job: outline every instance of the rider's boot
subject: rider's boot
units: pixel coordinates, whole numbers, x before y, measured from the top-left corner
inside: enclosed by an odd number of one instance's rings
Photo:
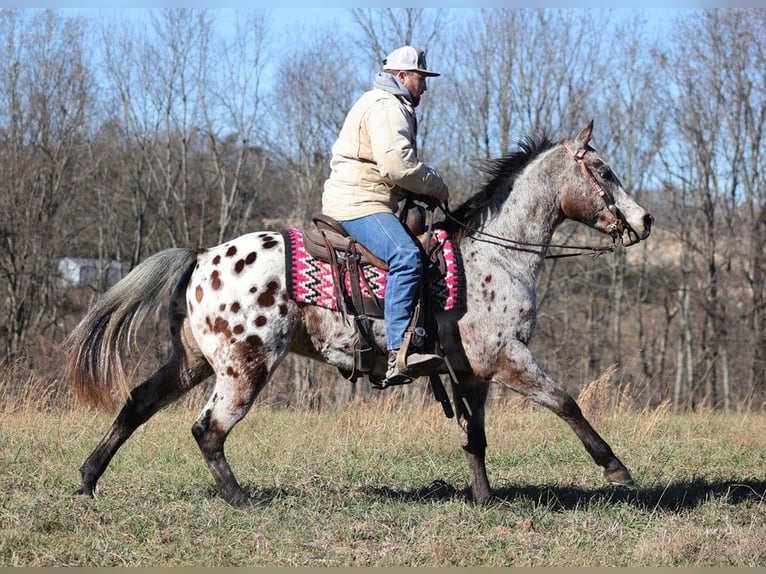
[[[443,363],[443,358],[435,354],[414,353],[404,357],[405,353],[400,349],[389,350],[388,357],[386,379],[387,385],[398,385],[411,383],[416,378],[427,375],[440,367]]]

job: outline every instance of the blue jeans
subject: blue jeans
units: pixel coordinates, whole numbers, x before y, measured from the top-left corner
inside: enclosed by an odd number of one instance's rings
[[[388,350],[399,349],[402,345],[404,333],[409,325],[410,316],[415,304],[421,276],[421,253],[418,245],[396,216],[392,213],[379,213],[357,219],[340,222],[350,235],[362,244],[375,255],[387,263],[389,267],[384,302],[385,327]]]

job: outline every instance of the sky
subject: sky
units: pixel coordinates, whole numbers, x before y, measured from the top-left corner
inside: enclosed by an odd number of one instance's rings
[[[467,2],[443,1],[436,5],[432,3],[412,2],[401,5],[395,3],[387,5],[368,2],[358,3],[332,3],[323,7],[315,1],[301,0],[283,0],[277,8],[269,7],[275,14],[275,18],[288,23],[330,20],[349,8],[355,7],[368,8],[395,7],[429,7],[452,8],[466,7],[479,8],[487,7],[552,8],[616,8],[614,0],[582,0],[573,2],[569,0],[513,0],[509,1],[487,0],[474,0]],[[171,7],[237,9],[250,9],[263,7],[253,3],[237,0],[224,3],[207,0],[135,0],[130,3],[111,2],[107,4],[100,0],[0,0],[0,8],[61,8],[92,9],[117,8],[115,9],[136,8],[140,9]],[[658,9],[677,8],[745,7],[743,8],[766,7],[766,0],[622,0],[620,8],[653,8]]]
[[[118,3],[105,5],[103,0],[56,1],[52,0],[0,0],[0,8],[53,8],[71,10],[95,16],[113,12],[125,14],[137,14],[151,8],[176,7],[206,7],[225,13],[234,10],[249,10],[260,7],[238,0],[226,3],[225,7],[211,5],[210,0],[165,0],[153,2],[137,0],[122,8]],[[365,7],[358,4],[346,6],[338,4],[328,7],[319,7],[314,3],[300,2],[296,0],[284,0],[276,7],[267,7],[271,29],[282,30],[308,28],[329,25],[345,27],[352,25],[349,9],[353,7]],[[723,0],[644,0],[640,2],[627,0],[627,4],[619,8],[638,9],[644,11],[659,25],[680,9],[720,7]],[[615,8],[614,0],[582,0],[578,3],[567,0],[516,0],[503,2],[483,0],[474,0],[474,8],[497,7],[608,8]],[[727,7],[745,7],[766,6],[766,0],[727,0]],[[451,6],[441,6],[448,11]],[[408,6],[418,7],[416,3]],[[385,6],[368,6],[377,8]]]
[[[328,25],[351,26],[349,8],[355,7],[370,8],[393,7],[421,7],[418,2],[397,6],[375,5],[371,3],[351,4],[335,3],[323,7],[306,0],[282,0],[277,7],[266,7],[271,15],[270,22],[275,30],[297,29]],[[134,9],[142,10],[167,7],[202,7],[225,11],[232,10],[245,10],[263,7],[241,0],[231,0],[223,5],[206,0],[135,0],[128,4],[106,3],[100,0],[0,0],[0,8],[46,8],[73,9],[92,14],[114,10],[130,12]],[[724,7],[766,7],[766,0],[725,0],[694,0],[623,0],[621,8],[645,10],[657,22],[667,21],[667,10],[673,12],[678,9]],[[614,0],[514,0],[501,2],[497,0],[472,0],[473,8],[509,7],[530,8],[550,7],[555,8],[616,8]],[[448,1],[439,3],[443,9],[465,7],[467,2]]]

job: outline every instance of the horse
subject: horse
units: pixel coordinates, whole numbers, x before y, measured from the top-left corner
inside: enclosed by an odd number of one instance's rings
[[[77,399],[93,408],[108,409],[120,404],[115,397],[121,393],[123,404],[112,425],[80,468],[81,484],[76,493],[93,498],[98,481],[119,448],[150,417],[214,374],[214,386],[190,429],[212,474],[218,495],[233,506],[255,503],[238,482],[224,454],[224,442],[234,426],[245,416],[281,361],[291,352],[331,364],[343,371],[351,371],[356,331],[337,311],[294,302],[286,289],[285,241],[278,232],[256,230],[207,249],[170,248],[151,255],[97,300],[65,340],[64,375]],[[453,399],[470,476],[473,503],[487,504],[494,500],[486,469],[485,403],[491,383],[502,385],[551,410],[571,427],[610,484],[633,486],[631,473],[584,416],[575,400],[547,373],[528,348],[536,323],[536,285],[555,229],[566,219],[581,223],[612,238],[612,248],[635,245],[649,236],[654,218],[634,200],[590,142],[593,120],[574,137],[554,142],[546,136],[523,137],[515,151],[484,163],[486,181],[440,224],[457,239],[465,271],[465,307],[434,312],[445,363],[438,373],[452,377]],[[166,361],[140,385],[130,385],[122,358],[132,347],[138,328],[166,302],[172,348]],[[382,319],[373,319],[373,331],[380,348],[386,348]]]

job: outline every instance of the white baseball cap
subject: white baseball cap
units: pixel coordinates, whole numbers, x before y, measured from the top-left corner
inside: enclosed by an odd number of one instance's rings
[[[383,61],[385,71],[401,70],[408,71],[416,71],[426,76],[435,77],[441,74],[427,70],[425,52],[422,50],[408,45],[396,49],[389,54]]]

